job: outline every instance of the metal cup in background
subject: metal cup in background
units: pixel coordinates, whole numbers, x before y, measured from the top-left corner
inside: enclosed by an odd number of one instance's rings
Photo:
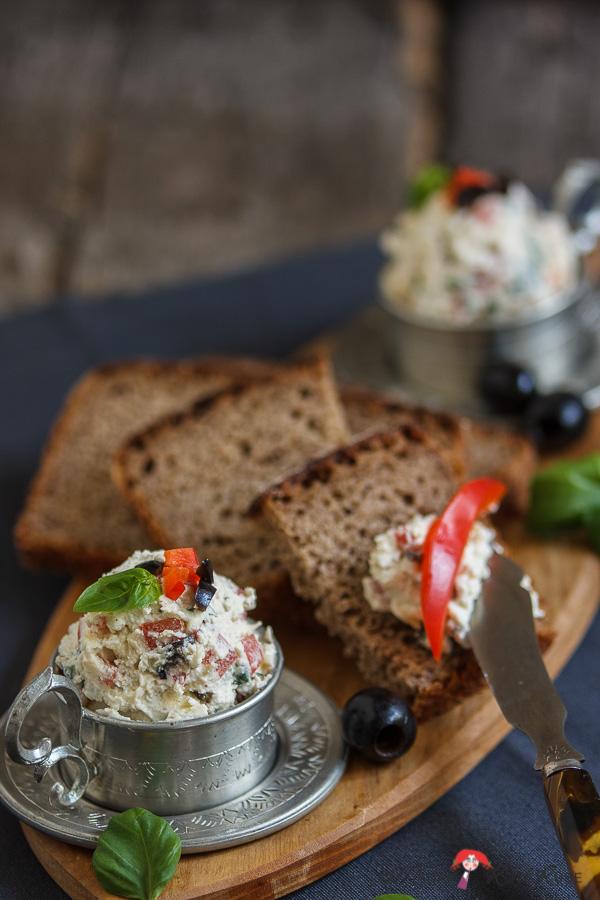
[[[592,286],[584,281],[575,291],[556,300],[547,311],[512,321],[466,325],[455,325],[399,311],[383,299],[378,301],[387,321],[383,331],[389,363],[401,380],[413,393],[441,406],[446,406],[466,412],[478,412],[481,404],[478,387],[483,368],[493,362],[513,362],[533,370],[542,391],[556,390],[593,355],[594,345],[590,331],[600,311]]]

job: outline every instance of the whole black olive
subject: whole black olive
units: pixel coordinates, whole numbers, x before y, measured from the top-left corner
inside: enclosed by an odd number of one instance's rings
[[[536,386],[535,379],[532,373],[518,365],[512,363],[505,362],[491,364],[485,367],[480,378],[480,393],[491,411],[504,414],[519,414],[525,411],[536,395]]]
[[[583,434],[589,422],[589,412],[579,396],[566,392],[558,392],[537,397],[528,408],[523,419],[523,429],[541,451],[557,451],[563,448]]]
[[[416,722],[410,709],[404,700],[397,695],[383,688],[372,688],[358,692],[347,701],[342,714],[342,723],[344,736],[347,743],[368,759],[377,762],[387,762],[404,754],[413,744],[416,734]]]

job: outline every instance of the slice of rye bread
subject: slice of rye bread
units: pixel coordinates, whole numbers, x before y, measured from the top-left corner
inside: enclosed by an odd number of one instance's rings
[[[530,482],[537,466],[538,458],[533,444],[525,437],[496,424],[481,422],[462,417],[461,424],[464,444],[465,462],[468,477],[473,478],[485,476],[494,477],[506,483],[508,492],[501,510],[508,510],[521,514],[527,512]]]
[[[497,478],[507,484],[508,492],[502,508],[521,514],[527,509],[530,480],[536,468],[537,460],[535,449],[528,439],[502,426],[408,405],[380,394],[360,388],[350,387],[341,389],[340,394],[350,429],[355,435],[412,422],[419,425],[450,463],[459,480],[488,476]]]
[[[465,475],[465,460],[463,434],[458,418],[452,415],[406,404],[397,399],[357,386],[347,386],[340,389],[340,395],[350,430],[357,437],[368,433],[396,428],[405,424],[418,426],[427,436],[449,463],[457,478],[461,480]]]
[[[108,365],[86,373],[72,390],[55,425],[15,530],[16,545],[23,560],[30,565],[68,571],[80,571],[108,568],[119,563],[133,550],[148,546],[150,537],[113,484],[111,477],[112,456],[125,439],[156,419],[197,399],[223,389],[236,380],[265,376],[277,368],[275,364],[242,358],[207,358],[196,361],[175,363],[144,360]]]
[[[454,476],[448,464],[420,430],[406,424],[392,431],[370,435],[313,463],[265,493],[261,499],[262,508],[285,539],[292,582],[298,594],[315,602],[317,619],[343,641],[346,654],[355,661],[368,682],[399,692],[408,699],[417,718],[422,721],[445,711],[483,686],[483,678],[472,652],[457,646],[437,664],[419,634],[390,614],[372,610],[363,597],[362,580],[368,571],[368,559],[375,534],[406,521],[416,512],[425,514],[441,510],[455,489]]]
[[[307,460],[348,440],[349,435],[327,361],[319,359],[287,367],[269,379],[225,391],[155,425],[128,441],[115,458],[114,478],[156,542],[162,545],[198,547],[212,559],[215,568],[241,583],[262,585],[265,575],[283,575],[280,538],[263,516],[249,513],[255,497],[276,480],[304,464]]]

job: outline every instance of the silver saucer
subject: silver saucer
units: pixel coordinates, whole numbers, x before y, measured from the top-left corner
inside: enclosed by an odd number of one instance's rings
[[[295,822],[316,806],[332,791],[344,772],[346,756],[339,713],[333,703],[315,686],[297,674],[285,668],[275,693],[275,717],[279,740],[278,758],[270,774],[256,788],[232,802],[197,813],[192,813],[166,818],[181,837],[183,853],[207,852],[245,843],[279,830]],[[0,724],[0,801],[24,822],[56,838],[71,844],[94,848],[100,835],[115,812],[83,799],[72,810],[61,807],[49,791],[50,781],[36,784],[31,769],[15,764],[7,757],[4,747],[4,718]],[[53,708],[44,708],[34,727],[43,734],[52,728]]]

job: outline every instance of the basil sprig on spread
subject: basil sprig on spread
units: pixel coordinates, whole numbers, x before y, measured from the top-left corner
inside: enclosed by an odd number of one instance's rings
[[[124,571],[103,576],[84,590],[77,600],[74,606],[74,612],[122,612],[137,608],[142,608],[152,603],[160,597],[161,591],[159,579],[144,568],[133,568]]]
[[[559,462],[539,472],[532,481],[528,517],[529,528],[535,532],[548,534],[567,529],[582,529],[596,552],[600,552],[600,453],[594,453],[579,460]]]
[[[450,169],[445,166],[437,164],[433,164],[421,169],[410,183],[408,189],[408,206],[413,209],[418,209],[422,207],[432,194],[436,192],[446,185],[450,179],[451,173]]]
[[[92,859],[93,868],[100,883],[107,891],[120,896],[140,900],[156,900],[174,875],[181,853],[181,840],[166,820],[142,808],[132,808],[111,818],[108,826],[101,836]]]

